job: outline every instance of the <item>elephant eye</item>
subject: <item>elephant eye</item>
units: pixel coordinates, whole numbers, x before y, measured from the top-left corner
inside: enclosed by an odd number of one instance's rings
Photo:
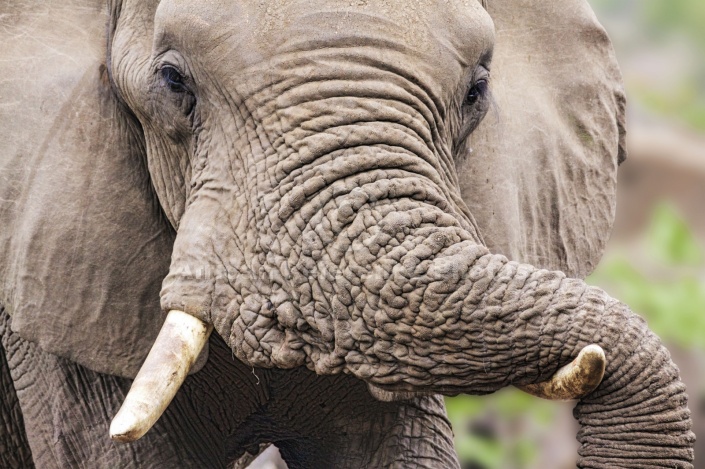
[[[469,105],[473,105],[481,98],[487,93],[488,87],[488,79],[480,79],[471,87],[466,96],[465,102]]]
[[[160,71],[162,77],[166,86],[168,86],[171,91],[175,93],[183,93],[188,91],[188,90],[185,84],[185,77],[178,71],[174,67],[168,66],[164,66]]]

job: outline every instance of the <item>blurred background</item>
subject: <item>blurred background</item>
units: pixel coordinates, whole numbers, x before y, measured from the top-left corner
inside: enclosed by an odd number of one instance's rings
[[[620,168],[617,216],[612,237],[602,261],[588,282],[599,286],[643,316],[668,347],[688,388],[696,435],[700,437],[696,447],[696,464],[705,447],[705,0],[588,0],[612,39],[623,72],[628,100],[628,159]],[[574,404],[542,401],[510,388],[486,397],[461,396],[445,400],[456,437],[456,448],[465,469],[574,469],[577,451],[576,435],[578,428],[571,414]],[[286,466],[264,456],[251,467],[275,469]]]
[[[688,388],[696,435],[696,468],[705,448],[705,0],[588,0],[612,39],[623,74],[628,100],[628,159],[620,168],[617,216],[613,233],[603,260],[587,282],[600,286],[646,318],[650,326],[667,345]],[[463,395],[446,401],[456,437],[456,446],[465,469],[575,469],[577,425],[572,417],[572,403],[559,404],[537,400],[512,388],[482,399]]]

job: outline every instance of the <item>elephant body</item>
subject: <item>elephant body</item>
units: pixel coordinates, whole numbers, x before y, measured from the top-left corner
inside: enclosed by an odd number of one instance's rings
[[[316,1],[215,2],[73,0],[66,2],[4,3],[0,8],[0,37],[9,47],[0,66],[0,305],[3,309],[1,377],[8,404],[2,407],[1,444],[15,449],[1,462],[14,466],[32,459],[37,467],[224,467],[242,465],[268,443],[275,443],[290,467],[459,467],[440,394],[489,393],[509,385],[524,387],[547,381],[590,343],[603,347],[607,361],[603,382],[577,404],[581,467],[692,467],[692,435],[686,393],[666,349],[640,318],[614,298],[580,280],[598,261],[613,221],[616,171],[624,156],[624,94],[609,40],[584,0],[480,2]],[[122,445],[108,439],[108,425],[125,398],[126,408],[152,370],[170,370],[172,365],[146,356],[151,351],[191,373],[162,417],[142,440]],[[169,336],[173,311],[203,326],[205,345],[186,355]],[[162,399],[159,382],[146,395]]]

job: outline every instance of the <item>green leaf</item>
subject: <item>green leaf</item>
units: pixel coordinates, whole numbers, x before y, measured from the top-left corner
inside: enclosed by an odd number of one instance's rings
[[[703,250],[691,232],[687,224],[677,213],[673,207],[665,203],[661,203],[655,208],[647,234],[648,247],[654,260],[675,265],[702,265],[704,259]]]
[[[635,244],[643,248],[636,251],[621,251],[609,253],[587,281],[603,288],[614,297],[629,305],[633,310],[646,318],[651,329],[666,341],[685,347],[705,348],[705,251],[686,223],[673,208],[666,204],[661,204],[654,209],[649,227],[642,241]]]

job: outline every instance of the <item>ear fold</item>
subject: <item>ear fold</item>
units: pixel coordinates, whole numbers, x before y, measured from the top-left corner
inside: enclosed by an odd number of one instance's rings
[[[121,108],[110,90],[105,67],[107,13],[104,1],[78,0],[64,2],[2,3],[0,10],[4,26],[0,31],[4,60],[0,62],[0,230],[0,299],[12,316],[12,328],[25,338],[37,342],[44,350],[73,360],[96,371],[130,377],[135,375],[156,337],[164,318],[159,305],[159,289],[168,269],[174,233],[160,211],[147,172],[141,130]]]
[[[496,105],[469,139],[466,157],[457,162],[463,199],[475,217],[488,247],[511,258],[546,268],[561,270],[572,276],[583,277],[593,270],[601,256],[612,226],[615,210],[617,165],[625,158],[624,139],[625,100],[620,74],[609,39],[585,0],[489,0],[486,6],[496,26],[496,44],[491,73],[491,87]]]

